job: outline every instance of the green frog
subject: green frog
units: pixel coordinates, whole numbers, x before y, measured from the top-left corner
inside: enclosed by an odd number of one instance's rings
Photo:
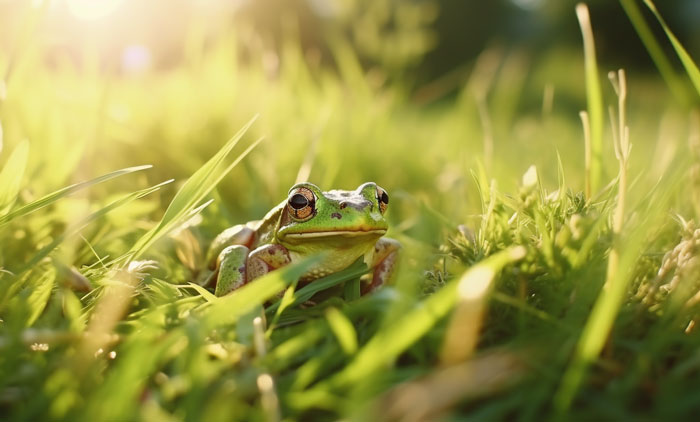
[[[300,282],[306,283],[344,269],[361,257],[372,270],[371,278],[362,284],[362,295],[383,285],[389,280],[397,261],[400,245],[396,240],[383,237],[389,227],[384,216],[388,208],[389,197],[386,191],[372,182],[361,185],[353,191],[343,190],[322,191],[312,183],[298,183],[290,189],[287,199],[274,208],[261,220],[229,228],[216,237],[207,254],[207,262],[212,273],[209,280],[216,281],[215,292],[216,296],[223,296],[269,272],[313,255],[321,254],[322,260],[313,266],[302,275]]]

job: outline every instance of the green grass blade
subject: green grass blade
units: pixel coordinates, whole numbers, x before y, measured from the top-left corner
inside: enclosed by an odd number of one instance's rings
[[[655,16],[672,44],[687,73],[693,84],[698,94],[700,94],[700,70],[683,46],[670,29],[660,14],[651,0],[644,0],[645,3]]]
[[[635,265],[648,242],[649,228],[660,223],[665,216],[664,211],[673,197],[676,193],[674,189],[660,188],[651,202],[655,204],[655,208],[631,230],[626,238],[618,239],[620,254],[616,272],[606,281],[606,285],[601,289],[581,334],[571,361],[563,376],[560,386],[554,397],[553,403],[555,412],[560,418],[564,419],[583,381],[589,366],[599,355],[607,341],[618,313],[625,299],[628,287],[634,274]],[[661,186],[677,186],[682,185],[678,181],[683,180],[684,168],[680,166],[674,174],[667,177]]]
[[[604,110],[601,85],[599,79],[594,40],[588,9],[585,4],[579,3],[576,7],[576,11],[581,28],[584,45],[585,78],[586,84],[587,108],[590,121],[591,145],[591,162],[590,171],[591,191],[595,193],[599,189],[602,175],[602,155],[604,116]]]
[[[356,351],[358,347],[357,337],[357,333],[351,321],[340,311],[336,308],[331,307],[327,309],[325,316],[333,333],[340,345],[344,353],[348,355],[353,355]]]
[[[22,179],[24,175],[29,153],[29,142],[25,139],[15,148],[9,157],[5,165],[0,173],[0,215],[6,215],[14,204],[20,191]]]
[[[219,298],[203,287],[198,285],[194,283],[188,283],[187,287],[193,289],[199,293],[207,302],[211,302],[212,303],[216,302],[220,299]]]
[[[371,98],[371,90],[367,83],[362,66],[359,61],[357,56],[352,47],[341,37],[333,36],[330,40],[331,50],[336,64],[343,79],[352,87],[354,92],[366,98]]]
[[[664,80],[675,97],[682,103],[688,103],[689,98],[683,82],[676,73],[670,61],[659,44],[636,3],[637,0],[619,0],[622,6],[629,19]]]
[[[305,302],[310,299],[317,293],[351,279],[359,277],[366,273],[368,270],[366,265],[362,260],[358,260],[352,265],[344,270],[319,279],[307,285],[295,292],[294,297],[294,302],[290,306],[295,306]],[[276,302],[267,309],[267,313],[272,314],[280,306],[280,302]]]
[[[85,188],[93,186],[120,176],[151,168],[151,165],[144,165],[142,166],[130,167],[111,172],[93,179],[68,186],[53,192],[37,200],[22,206],[11,212],[0,217],[0,226],[8,223],[14,219],[21,217],[36,211],[49,205],[64,197],[65,197]]]
[[[345,283],[343,296],[346,302],[351,302],[360,298],[361,294],[361,282],[359,278],[355,280],[351,280]]]
[[[602,290],[587,321],[579,341],[571,363],[564,375],[561,385],[554,398],[554,404],[555,412],[561,416],[566,414],[583,380],[588,367],[599,355],[604,345],[624,298],[627,287],[630,281],[635,262],[644,243],[643,233],[638,230],[635,236],[629,239],[622,248],[624,252],[619,261],[619,270],[611,280],[610,288]]]
[[[209,303],[203,313],[203,323],[210,328],[234,323],[242,316],[274,297],[301,276],[306,270],[319,261],[319,257],[314,257],[269,273],[259,278],[228,295],[219,298],[214,302]]]
[[[54,285],[56,277],[56,269],[52,266],[49,268],[40,268],[36,282],[32,283],[31,292],[27,299],[27,307],[29,308],[30,312],[26,325],[31,326],[38,318],[46,307]]]
[[[137,258],[154,243],[179,225],[186,217],[191,216],[191,212],[229,171],[237,164],[257,145],[259,141],[253,144],[247,149],[231,164],[223,169],[220,168],[224,160],[257,118],[257,115],[246,124],[231,138],[225,144],[213,157],[202,166],[188,179],[175,196],[166,210],[159,224],[139,239],[125,256],[133,259]]]
[[[412,344],[423,336],[442,318],[453,308],[458,299],[458,280],[447,285],[408,312],[402,317],[388,326],[382,331],[376,334],[358,353],[353,361],[342,371],[328,381],[331,385],[340,386],[346,386],[363,379],[391,362]],[[462,279],[481,271],[497,272],[511,261],[520,257],[519,251],[515,254],[516,249],[508,249],[492,255],[470,269],[463,275]]]
[[[62,234],[58,236],[49,244],[44,247],[23,266],[15,273],[20,274],[31,268],[38,263],[66,239],[80,232],[84,227],[115,209],[152,193],[158,190],[163,186],[171,182],[171,180],[148,188],[133,192],[88,215],[88,216],[73,224]]]
[[[293,284],[287,288],[279,301],[275,305],[277,309],[272,318],[270,323],[269,323],[267,332],[269,333],[276,327],[279,322],[281,316],[288,308],[294,304],[294,291],[296,286]]]

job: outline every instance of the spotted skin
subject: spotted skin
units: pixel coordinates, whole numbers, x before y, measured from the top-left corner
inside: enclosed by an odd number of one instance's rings
[[[390,279],[396,266],[401,246],[399,242],[390,238],[382,238],[377,241],[375,248],[372,267],[374,268],[371,282],[364,284],[361,291],[362,294],[366,294],[377,289],[387,283]]]
[[[270,245],[265,245],[258,248],[251,252],[247,262],[249,270],[248,278],[252,280],[262,276],[269,272],[282,267],[290,263],[291,261],[288,250],[284,246],[277,244]]]

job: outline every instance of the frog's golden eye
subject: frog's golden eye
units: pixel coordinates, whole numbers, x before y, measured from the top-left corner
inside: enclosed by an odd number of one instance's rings
[[[381,213],[384,214],[387,208],[389,202],[389,198],[387,192],[382,189],[383,188],[377,187],[377,198],[380,210]]]
[[[290,194],[287,205],[288,210],[292,217],[297,220],[305,220],[311,217],[315,214],[315,197],[312,191],[301,186],[300,188],[296,189]]]

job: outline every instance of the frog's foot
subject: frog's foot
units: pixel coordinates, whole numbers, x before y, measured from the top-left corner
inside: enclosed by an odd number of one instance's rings
[[[246,225],[237,225],[227,229],[218,235],[211,244],[206,256],[206,261],[209,269],[214,270],[217,266],[223,252],[223,250],[230,246],[238,245],[242,245],[250,248],[254,240],[255,235],[255,231]]]
[[[248,281],[251,281],[268,273],[269,272],[289,264],[291,260],[289,252],[284,246],[277,244],[269,244],[258,247],[250,253],[247,263],[247,273]]]
[[[362,285],[361,294],[363,295],[373,291],[388,282],[396,267],[397,262],[401,246],[399,242],[390,238],[380,238],[375,245],[372,267],[374,268],[371,282]]]
[[[250,250],[246,246],[238,245],[230,246],[223,249],[218,256],[217,265],[215,295],[222,296],[244,285],[247,279],[246,274],[246,259]]]

